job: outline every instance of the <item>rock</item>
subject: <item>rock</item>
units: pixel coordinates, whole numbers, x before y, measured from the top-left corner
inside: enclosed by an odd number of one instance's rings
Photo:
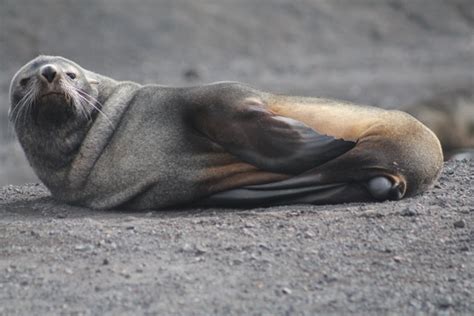
[[[283,289],[282,287],[282,292],[285,294],[290,295],[292,294],[292,290],[288,288],[284,287]]]
[[[409,208],[406,208],[404,209],[400,212],[401,217],[402,216],[410,217],[418,215],[416,211]]]
[[[466,222],[465,221],[461,219],[462,220],[459,220],[453,223],[453,226],[456,228],[464,228],[466,226]]]
[[[259,248],[265,250],[269,250],[271,249],[267,244],[263,243],[259,243],[258,246]]]
[[[130,279],[131,278],[131,274],[125,269],[121,271],[120,274],[122,276],[127,279]]]
[[[207,251],[208,250],[203,247],[199,245],[198,244],[195,248],[195,251],[196,255],[199,255],[197,256],[205,254]]]
[[[91,245],[83,244],[79,244],[74,247],[74,250],[79,251],[88,251],[93,250],[93,246]]]
[[[369,209],[364,211],[359,214],[360,217],[371,218],[380,218],[384,216],[385,215],[375,210]]]
[[[244,227],[247,228],[254,228],[255,226],[255,224],[251,222],[245,222]]]
[[[108,259],[106,258],[104,258],[102,264],[104,265],[108,265],[110,263]]]
[[[181,249],[181,252],[189,252],[193,250],[192,246],[188,243],[186,243],[181,247],[180,251]]]
[[[438,307],[442,309],[446,309],[452,306],[453,304],[452,299],[449,297],[443,297],[439,299],[438,298],[437,305]]]
[[[240,265],[244,262],[242,260],[238,259],[234,259],[231,263],[231,265]]]

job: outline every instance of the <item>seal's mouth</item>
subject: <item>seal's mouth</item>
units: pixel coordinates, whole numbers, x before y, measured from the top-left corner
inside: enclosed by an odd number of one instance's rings
[[[56,91],[51,91],[41,95],[39,99],[41,100],[45,100],[58,102],[62,102],[65,100],[68,104],[71,100],[71,98],[68,93]]]
[[[40,98],[43,98],[48,96],[55,95],[64,96],[64,93],[63,92],[51,91],[53,92],[49,92],[42,95],[41,96]]]

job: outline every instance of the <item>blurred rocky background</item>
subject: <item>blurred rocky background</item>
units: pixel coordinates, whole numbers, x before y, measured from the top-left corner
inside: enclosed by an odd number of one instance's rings
[[[0,185],[19,184],[36,180],[15,140],[7,118],[9,81],[19,67],[39,54],[62,55],[79,63],[84,67],[117,79],[132,80],[144,83],[159,83],[169,85],[191,85],[223,80],[235,80],[249,83],[259,88],[281,93],[338,98],[366,104],[393,107],[429,97],[437,92],[459,86],[474,87],[474,1],[470,0],[254,0],[175,0],[171,1],[133,0],[0,0]]]

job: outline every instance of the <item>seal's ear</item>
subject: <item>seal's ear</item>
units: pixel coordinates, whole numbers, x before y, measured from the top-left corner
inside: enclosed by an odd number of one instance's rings
[[[95,78],[97,77],[95,73],[92,72],[87,70],[83,70],[85,77],[89,84],[94,85],[100,84],[99,83],[99,81]]]

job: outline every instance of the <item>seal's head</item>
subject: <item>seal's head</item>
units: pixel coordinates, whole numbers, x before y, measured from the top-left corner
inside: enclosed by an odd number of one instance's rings
[[[10,97],[11,105],[9,111],[9,117],[17,130],[20,125],[25,126],[33,124],[45,128],[57,128],[62,125],[69,124],[72,120],[76,123],[90,121],[100,109],[97,99],[98,91],[96,86],[97,82],[90,72],[83,69],[75,63],[62,57],[50,56],[38,56],[20,69],[12,79],[10,89]]]

